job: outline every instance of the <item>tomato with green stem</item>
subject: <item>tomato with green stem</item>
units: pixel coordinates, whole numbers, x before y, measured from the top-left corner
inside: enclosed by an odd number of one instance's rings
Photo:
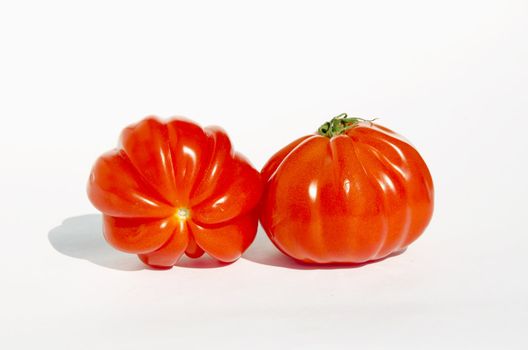
[[[291,143],[272,156],[261,172],[265,186],[260,217],[263,228],[279,250],[297,260],[309,263],[359,263],[380,259],[405,248],[419,237],[425,229],[432,217],[434,192],[431,175],[423,159],[414,147],[401,136],[382,126],[361,118],[350,118],[344,113],[321,125],[315,134],[304,136]]]

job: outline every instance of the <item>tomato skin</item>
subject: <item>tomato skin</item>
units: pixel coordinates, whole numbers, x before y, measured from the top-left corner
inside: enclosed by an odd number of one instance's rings
[[[136,254],[146,264],[156,267],[172,267],[184,254],[195,259],[206,253],[223,262],[236,261],[252,242],[256,234],[258,219],[258,205],[262,191],[261,176],[243,156],[233,150],[227,134],[218,127],[203,128],[191,121],[181,118],[174,118],[168,121],[161,121],[154,117],[149,117],[124,129],[117,148],[100,156],[92,169],[87,188],[88,196],[94,206],[103,213],[103,230],[106,240],[117,249]]]
[[[260,216],[261,224],[269,237],[280,251],[299,261],[320,264],[343,263],[359,263],[380,259],[405,248],[419,237],[425,229],[432,216],[434,191],[431,175],[425,163],[417,151],[403,138],[385,127],[369,122],[361,122],[336,136],[307,135],[291,143],[275,154],[263,168],[261,172],[265,185]]]

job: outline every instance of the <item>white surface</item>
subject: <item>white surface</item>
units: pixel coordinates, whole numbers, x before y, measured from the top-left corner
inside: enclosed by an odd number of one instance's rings
[[[1,235],[0,348],[112,349],[205,348],[402,349],[528,349],[528,292],[526,248],[528,88],[528,5],[525,1],[381,2],[193,2],[95,2],[0,2],[0,195]],[[121,128],[147,115],[185,115],[205,125],[220,124],[228,131],[234,144],[260,168],[271,154],[293,139],[316,129],[326,119],[345,111],[352,115],[381,118],[379,122],[410,138],[430,166],[436,186],[436,212],[426,233],[402,255],[354,269],[304,269],[278,254],[261,234],[242,260],[221,268],[210,261],[188,262],[165,272],[145,269],[134,257],[113,251],[102,242],[99,217],[85,196],[85,182],[95,157],[114,146]]]

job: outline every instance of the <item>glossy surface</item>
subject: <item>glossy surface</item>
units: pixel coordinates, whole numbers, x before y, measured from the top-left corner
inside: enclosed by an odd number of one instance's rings
[[[300,138],[276,153],[263,168],[262,173],[265,185],[260,219],[263,227],[274,244],[284,253],[298,260],[313,263],[358,263],[382,258],[405,248],[420,236],[429,222],[433,211],[433,184],[427,166],[416,150],[400,136],[386,128],[375,124],[362,122],[347,130],[345,134],[330,138],[318,135],[311,135]]]
[[[251,243],[256,235],[258,214],[256,209],[262,190],[260,175],[243,156],[233,151],[229,138],[222,129],[215,127],[202,128],[193,122],[183,119],[174,119],[164,123],[151,117],[123,130],[118,148],[101,156],[94,165],[88,184],[88,195],[94,206],[104,214],[104,232],[106,240],[117,249],[138,255],[142,261],[151,266],[166,267],[174,265],[184,253],[193,259],[206,253],[225,263],[238,259]]]

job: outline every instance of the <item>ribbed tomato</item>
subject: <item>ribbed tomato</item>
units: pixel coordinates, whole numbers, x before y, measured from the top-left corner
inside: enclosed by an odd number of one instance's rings
[[[312,263],[360,263],[385,257],[408,246],[422,233],[430,221],[433,210],[433,185],[431,176],[423,159],[408,141],[386,128],[360,118],[349,118],[344,113],[321,126],[317,134],[304,136],[288,145],[274,155],[261,170],[265,185],[260,218],[263,227],[274,244],[284,253],[300,261]]]
[[[233,151],[229,138],[223,130],[217,127],[202,128],[193,122],[178,117],[166,122],[150,117],[123,130],[118,148],[101,156],[93,167],[88,186],[88,194],[91,201],[104,215],[104,235],[108,242],[116,248],[126,252],[138,254],[141,260],[150,266],[167,267],[174,265],[184,253],[193,259],[206,253],[225,263],[237,260],[255,238],[258,216],[256,209],[262,190],[260,175],[243,156]]]

